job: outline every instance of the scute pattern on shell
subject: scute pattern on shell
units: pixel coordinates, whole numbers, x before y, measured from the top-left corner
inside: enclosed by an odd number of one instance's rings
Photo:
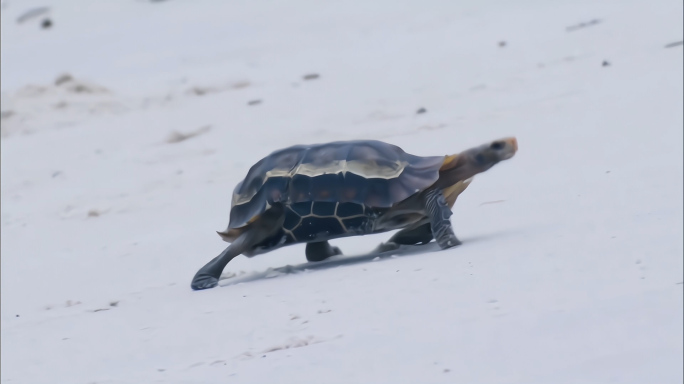
[[[288,205],[309,201],[345,203],[350,202],[373,207],[389,207],[434,183],[439,178],[439,170],[445,160],[444,156],[421,157],[409,154],[397,146],[375,140],[343,141],[322,144],[293,146],[273,152],[252,166],[244,180],[237,185],[233,193],[229,228],[240,228],[262,213],[271,205],[279,202]]]

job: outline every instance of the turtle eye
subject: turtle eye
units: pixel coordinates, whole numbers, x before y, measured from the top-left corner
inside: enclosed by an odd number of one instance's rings
[[[499,150],[503,149],[505,145],[503,142],[499,141],[495,142],[493,142],[490,146],[491,149],[495,150]]]

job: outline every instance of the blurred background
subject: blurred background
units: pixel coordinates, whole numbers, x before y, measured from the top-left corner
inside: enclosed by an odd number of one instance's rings
[[[2,383],[206,383],[210,382],[349,383],[682,383],[682,341],[683,59],[683,4],[680,0],[352,1],[269,0],[248,2],[199,0],[40,1],[3,0],[1,8],[1,229]],[[379,139],[417,155],[446,155],[505,136],[517,136],[520,150],[515,158],[478,177],[455,205],[452,221],[463,246],[443,252],[422,252],[379,260],[368,258],[320,269],[306,264],[302,244],[253,258],[238,257],[227,266],[222,288],[192,293],[189,284],[194,272],[226,247],[215,232],[226,228],[232,191],[254,162],[284,146],[342,140]],[[349,258],[366,254],[392,234],[351,238],[334,242]]]

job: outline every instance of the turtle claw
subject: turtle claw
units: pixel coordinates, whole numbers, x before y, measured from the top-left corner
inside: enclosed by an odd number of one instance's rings
[[[213,288],[218,285],[218,278],[207,274],[198,273],[193,279],[191,285],[192,290],[201,290]]]
[[[462,243],[455,235],[451,234],[448,236],[443,236],[436,241],[441,249],[446,249],[454,247],[462,244]]]

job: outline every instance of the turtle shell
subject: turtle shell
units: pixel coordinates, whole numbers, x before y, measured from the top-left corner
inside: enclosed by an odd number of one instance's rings
[[[350,202],[378,208],[388,208],[434,183],[439,178],[439,170],[444,162],[445,156],[421,157],[406,153],[400,147],[379,141],[368,140],[364,141],[342,141],[323,144],[293,146],[273,152],[252,166],[245,178],[234,189],[228,228],[241,228],[260,215],[272,205],[278,203],[289,205],[304,202]]]

